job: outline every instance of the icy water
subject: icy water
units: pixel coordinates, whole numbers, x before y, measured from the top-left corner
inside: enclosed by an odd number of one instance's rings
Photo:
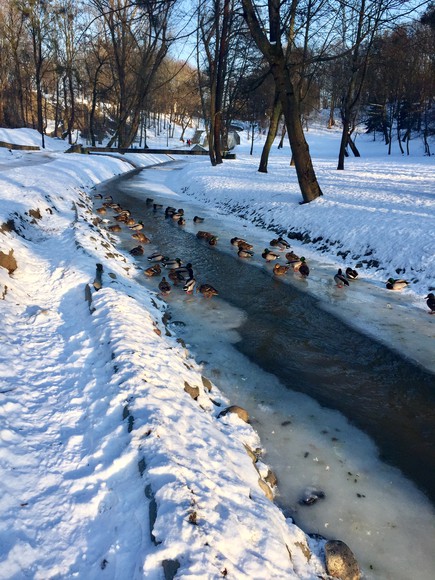
[[[278,505],[306,531],[344,540],[350,545],[363,567],[366,578],[426,580],[433,577],[434,510],[422,491],[433,501],[435,497],[434,375],[404,359],[375,341],[357,332],[324,310],[306,290],[303,281],[291,285],[272,278],[270,265],[257,267],[237,258],[218,219],[195,227],[190,219],[200,211],[183,203],[189,223],[183,228],[164,216],[163,209],[155,211],[144,203],[147,196],[164,205],[181,205],[170,194],[146,181],[147,171],[140,175],[110,183],[110,193],[145,223],[145,231],[153,241],[139,262],[148,267],[146,257],[156,249],[169,256],[192,262],[199,282],[207,282],[219,289],[219,298],[208,301],[197,295],[190,297],[176,288],[168,298],[175,332],[185,340],[194,357],[204,365],[204,371],[234,403],[246,407],[266,449],[264,460],[276,471],[279,483]],[[311,506],[303,506],[298,502],[309,487],[324,491],[326,498]],[[198,229],[209,229],[220,236],[218,247],[211,247],[195,237]],[[135,244],[128,236],[121,236],[121,244],[128,249]],[[144,281],[155,290],[158,280]]]

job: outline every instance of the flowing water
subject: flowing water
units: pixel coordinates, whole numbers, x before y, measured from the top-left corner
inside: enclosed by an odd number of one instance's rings
[[[219,297],[208,300],[198,295],[188,296],[176,288],[167,299],[173,319],[174,331],[184,339],[196,360],[204,365],[204,371],[234,403],[246,407],[266,449],[264,459],[278,475],[279,491],[276,503],[306,531],[344,540],[350,545],[362,565],[366,579],[425,580],[432,577],[435,518],[431,501],[435,501],[435,376],[347,325],[324,309],[316,298],[306,291],[306,281],[291,279],[291,284],[272,277],[272,266],[259,262],[252,264],[238,258],[219,215],[198,226],[190,219],[200,211],[183,202],[189,224],[182,228],[145,202],[147,196],[164,205],[181,206],[175,195],[146,180],[145,173],[116,180],[104,186],[122,206],[131,209],[137,219],[141,219],[152,242],[138,262],[148,267],[147,256],[157,249],[165,255],[192,262],[198,282],[208,282],[218,289]],[[220,236],[218,246],[212,247],[196,237],[196,230],[209,229]],[[309,507],[298,501],[312,488],[324,492],[325,497]],[[135,244],[125,233],[119,242],[127,250]],[[156,290],[158,279],[144,280],[144,284]]]

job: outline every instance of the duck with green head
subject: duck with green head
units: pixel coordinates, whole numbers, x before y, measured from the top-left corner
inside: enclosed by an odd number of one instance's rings
[[[408,286],[408,282],[406,280],[400,279],[389,278],[386,283],[386,288],[390,290],[399,291],[403,290],[404,288]]]

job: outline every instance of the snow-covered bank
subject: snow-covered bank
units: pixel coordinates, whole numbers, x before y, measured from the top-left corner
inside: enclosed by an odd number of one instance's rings
[[[86,190],[93,185],[129,169],[125,162],[111,159],[53,153],[49,164],[23,167],[21,152],[0,152],[10,169],[1,171],[1,252],[11,256],[10,272],[0,267],[1,353],[2,364],[0,398],[1,433],[0,576],[6,578],[162,578],[162,565],[169,577],[178,568],[178,576],[257,578],[316,578],[325,570],[319,554],[322,543],[308,539],[265,495],[258,482],[268,471],[260,462],[255,466],[245,447],[255,450],[261,445],[254,430],[232,413],[216,418],[229,402],[203,379],[200,368],[173,336],[167,336],[161,318],[164,308],[156,296],[134,282],[137,271],[133,259],[118,252],[108,234],[98,228]],[[103,264],[103,289],[92,293],[92,315],[83,289],[94,280],[97,262]]]
[[[427,316],[426,295],[435,288],[435,158],[416,155],[409,158],[385,155],[385,147],[362,136],[359,142],[362,158],[347,158],[345,172],[335,171],[339,133],[320,130],[307,133],[317,174],[325,195],[306,205],[300,205],[301,198],[294,170],[289,165],[289,149],[273,150],[269,164],[269,174],[261,174],[257,171],[262,142],[256,144],[256,155],[250,157],[248,143],[237,148],[237,159],[211,169],[205,159],[188,159],[186,165],[177,174],[161,176],[166,186],[179,194],[178,204],[188,199],[202,205],[209,216],[221,216],[232,236],[242,236],[254,244],[258,261],[262,264],[261,251],[278,234],[290,239],[294,252],[306,257],[311,270],[306,290],[319,298],[322,306],[434,372],[433,341],[435,337],[435,317]],[[358,281],[349,288],[337,293],[333,277],[337,270],[349,266],[359,271]],[[407,279],[410,285],[402,292],[387,291],[384,284],[389,277]]]

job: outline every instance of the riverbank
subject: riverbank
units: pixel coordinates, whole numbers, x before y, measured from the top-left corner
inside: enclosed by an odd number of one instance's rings
[[[30,578],[65,577],[158,578],[184,574],[210,576],[315,578],[324,571],[323,542],[308,537],[270,501],[271,487],[265,481],[269,470],[261,461],[261,444],[253,428],[233,413],[223,413],[230,403],[202,373],[202,369],[161,323],[165,307],[156,295],[133,282],[139,272],[132,257],[117,250],[108,233],[99,226],[87,190],[97,183],[127,170],[124,161],[52,153],[49,164],[13,163],[0,174],[2,196],[0,224],[5,267],[0,267],[1,301],[2,386],[0,395],[1,437],[0,457],[2,494],[0,528],[2,538],[0,576],[9,578],[25,576]],[[102,264],[102,288],[96,291],[97,265]]]

